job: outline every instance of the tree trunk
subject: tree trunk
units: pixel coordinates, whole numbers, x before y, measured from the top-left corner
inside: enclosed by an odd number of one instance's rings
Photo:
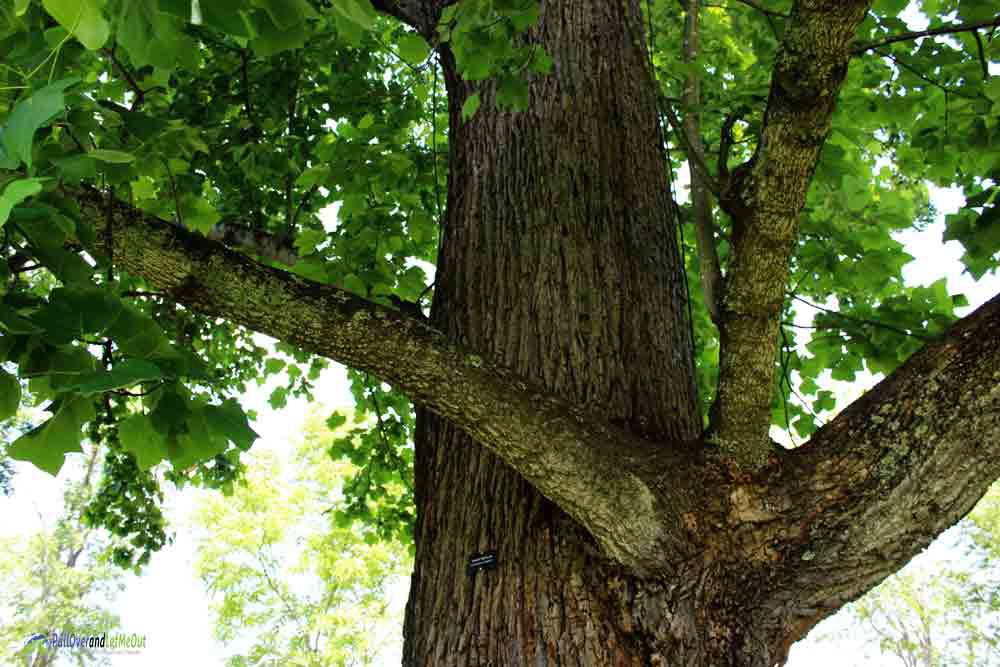
[[[552,74],[532,81],[529,109],[521,114],[495,110],[491,85],[479,89],[483,104],[474,118],[463,122],[460,109],[473,88],[458,76],[448,52],[444,56],[452,128],[450,186],[439,261],[433,320],[449,337],[550,390],[658,441],[690,441],[701,434],[684,279],[657,122],[655,83],[651,80],[638,2],[545,3],[540,24],[530,33],[556,61]],[[710,626],[708,609],[723,591],[704,581],[668,582],[639,579],[603,557],[590,536],[497,457],[442,419],[420,410],[416,447],[417,554],[405,630],[404,665],[423,666],[758,664],[730,656],[746,647],[745,628]],[[499,567],[470,576],[465,568],[472,553],[496,550]]]

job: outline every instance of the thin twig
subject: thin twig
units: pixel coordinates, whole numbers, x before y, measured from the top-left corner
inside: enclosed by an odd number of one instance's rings
[[[782,374],[781,380],[788,387],[789,392],[793,391],[789,377],[788,368],[790,357],[789,351],[790,347],[785,328],[781,328],[782,346],[780,354],[781,358]],[[791,433],[791,424],[788,409],[788,400],[787,395],[782,392],[782,399],[786,430],[793,445],[797,447],[798,445]]]
[[[292,152],[292,146],[295,128],[301,73],[298,65],[301,61],[300,57],[296,55],[293,81],[287,108],[287,124],[288,132],[286,150],[290,156]],[[293,176],[290,168],[285,178],[286,230],[290,237],[294,235],[295,208],[293,198]]]
[[[972,33],[977,45],[977,49],[982,71],[984,81],[988,81],[990,77],[988,63],[983,42],[981,37],[978,31],[973,31]]]
[[[240,51],[241,64],[240,67],[240,75],[241,85],[243,92],[244,104],[248,118],[256,130],[258,124],[255,117],[254,107],[253,107],[249,82],[248,69],[248,58],[247,51],[244,49]]]
[[[293,231],[304,207],[308,203],[311,198],[319,189],[319,184],[314,184],[301,198],[292,216],[290,227]]]
[[[979,29],[1000,26],[1000,15],[991,20],[974,23],[963,24],[902,33],[880,41],[861,44],[851,50],[852,55],[860,55],[870,50],[874,50],[895,43],[917,39],[930,36],[953,34],[964,32],[974,32]]]
[[[136,80],[130,72],[124,66],[117,57],[115,53],[115,45],[111,48],[103,47],[101,52],[108,56],[111,61],[113,68],[117,70],[118,75],[125,80],[129,87],[136,96],[130,110],[135,111],[143,104],[146,92],[141,88]]]
[[[888,324],[864,318],[860,318],[815,304],[797,295],[792,295],[792,298],[802,303],[815,309],[840,318],[857,323],[887,330],[906,336],[915,338],[926,341],[932,340],[932,337],[926,336],[913,332]],[[819,329],[830,329],[830,327],[815,327]],[[805,325],[798,325],[797,326],[802,327]]]
[[[121,297],[140,298],[146,297],[151,298],[169,298],[167,294],[158,292],[154,292],[135,290],[122,292]]]
[[[442,210],[438,171],[437,132],[437,114],[438,82],[440,63],[439,57],[435,59],[434,70],[434,75],[432,91],[432,152],[435,202],[437,211],[438,222],[440,225]]]
[[[168,174],[169,180],[171,187],[172,195],[174,199],[175,207],[175,215],[176,221],[179,226],[183,226],[183,221],[182,217],[180,201],[175,179],[167,161],[164,159],[162,160]]]
[[[240,75],[243,92],[244,107],[251,125],[250,138],[254,145],[259,145],[261,132],[252,101],[248,70],[249,56],[244,48],[239,51],[241,59]],[[255,194],[255,190],[252,186],[247,188],[248,193],[256,227],[260,229],[264,228],[263,215]]]
[[[684,150],[693,168],[692,171],[698,171],[705,183],[713,194],[718,195],[720,191],[719,184],[711,175],[705,163],[694,149],[683,129],[682,124],[670,106],[665,103],[664,108],[665,113],[670,124],[675,133],[679,136]]]
[[[150,389],[143,391],[135,392],[122,389],[116,390],[113,393],[120,396],[127,397],[144,397],[150,395],[162,387],[164,383],[160,382]]]
[[[27,265],[8,271],[12,274],[17,274],[24,273],[43,268],[41,264],[36,263],[36,264]]]
[[[735,0],[735,1],[752,8],[766,15],[766,16],[782,18],[788,18],[789,15],[781,12],[769,9],[765,7],[755,0]]]
[[[929,84],[938,88],[947,94],[951,94],[968,99],[976,99],[975,96],[963,93],[957,90],[949,87],[935,80],[930,78],[908,63],[898,58],[894,55],[883,50],[876,49],[876,53],[891,60],[895,64],[905,69]]]

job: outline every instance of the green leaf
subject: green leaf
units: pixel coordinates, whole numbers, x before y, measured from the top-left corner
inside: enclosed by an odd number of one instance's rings
[[[265,372],[269,374],[274,374],[279,372],[284,368],[286,364],[284,360],[277,358],[269,358],[265,363]]]
[[[145,470],[159,463],[168,457],[167,443],[164,435],[155,428],[150,418],[143,414],[134,414],[122,421],[119,427],[119,438],[124,449],[134,455],[137,463],[141,469]]]
[[[306,254],[312,252],[319,245],[327,239],[327,232],[324,230],[306,229],[296,237],[294,244],[297,250],[301,253]]]
[[[91,394],[131,387],[139,383],[163,378],[163,373],[161,369],[151,362],[139,359],[127,359],[116,363],[110,371],[103,370],[80,378],[79,382],[65,389],[83,394]]]
[[[43,0],[43,5],[48,13],[90,50],[98,50],[106,43],[110,35],[110,25],[104,17],[101,8],[104,3],[97,0]]]
[[[89,285],[93,269],[80,255],[64,248],[63,243],[67,236],[65,227],[61,226],[59,222],[68,222],[53,209],[47,212],[48,219],[40,218],[19,221],[19,225],[33,245],[36,258],[65,283],[85,283]]]
[[[119,299],[102,288],[90,285],[76,285],[53,289],[47,302],[30,318],[33,323],[48,332],[48,339],[55,344],[66,343],[86,334],[102,334],[117,321],[123,306]]]
[[[259,26],[259,36],[251,41],[251,47],[256,55],[263,58],[267,58],[283,51],[299,48],[305,45],[308,35],[305,23],[297,23],[288,28],[281,28],[265,21],[263,26]]]
[[[247,5],[243,0],[210,0],[212,1],[200,4],[203,24],[227,34],[243,38],[249,38],[253,36],[252,23],[248,20]]]
[[[17,378],[0,368],[0,423],[16,415],[18,408],[20,404],[21,392],[20,384]]]
[[[191,16],[192,4],[191,0],[157,0],[156,5],[159,12],[174,16],[186,22],[191,21]],[[215,0],[200,6],[203,18],[207,6],[214,5],[224,4],[226,0]]]
[[[180,470],[188,468],[193,465],[211,458],[225,450],[227,446],[227,437],[214,428],[209,418],[209,412],[204,408],[193,410],[189,413],[186,432],[180,434],[177,438],[176,447],[170,448],[170,460],[175,469]]]
[[[311,167],[305,170],[296,180],[296,185],[305,189],[309,189],[316,185],[325,182],[330,176],[332,171],[330,165],[325,164]]]
[[[428,56],[430,52],[430,48],[426,41],[419,35],[415,33],[405,33],[399,40],[397,46],[401,58],[411,64],[418,64],[423,62]]]
[[[58,114],[62,112],[65,106],[64,91],[80,80],[76,78],[69,78],[52,83],[37,91],[28,98],[18,102],[10,114],[3,132],[3,139],[7,155],[12,160],[25,162],[30,169],[32,165],[32,143],[35,131],[49,123]]]
[[[474,116],[480,107],[481,101],[479,93],[474,93],[468,97],[463,104],[462,109],[462,116],[463,120],[468,120]]]
[[[338,412],[334,412],[326,421],[326,426],[333,432],[345,424],[347,420],[346,416]]]
[[[538,74],[546,75],[551,73],[554,63],[552,57],[539,47],[533,53],[529,66],[532,71]]]
[[[21,365],[21,372],[26,375],[39,376],[45,376],[45,391],[39,393],[55,398],[55,394],[61,392],[67,387],[79,381],[79,378],[94,371],[96,359],[85,349],[77,346],[65,346],[54,349],[44,346],[35,349]]]
[[[88,156],[99,161],[115,164],[125,164],[133,162],[136,157],[130,153],[122,151],[107,149],[94,149],[87,153]]]
[[[315,18],[319,16],[306,0],[256,0],[255,4],[264,8],[273,23],[281,30],[287,30],[307,19]]]
[[[89,178],[96,178],[97,172],[94,160],[86,153],[82,153],[62,158],[56,158],[52,160],[59,171],[61,181],[69,183],[77,183],[82,180]]]
[[[121,351],[128,356],[144,359],[171,358],[177,356],[164,333],[157,323],[150,317],[126,306],[122,308],[118,317],[107,332]]]
[[[364,30],[368,30],[374,27],[375,21],[377,17],[377,13],[369,0],[334,0],[332,7],[334,12],[356,26]]]
[[[0,330],[13,335],[31,335],[45,332],[44,328],[38,326],[22,316],[18,311],[11,307],[0,303]]]
[[[342,289],[361,295],[366,295],[367,291],[367,287],[364,281],[360,277],[352,273],[344,277],[341,282]]]
[[[13,181],[7,185],[0,197],[0,228],[2,228],[8,219],[13,207],[30,197],[41,192],[41,183],[47,179],[35,178],[28,179],[20,179]]]
[[[140,68],[150,65],[169,71],[179,64],[189,67],[196,67],[198,60],[199,50],[196,43],[188,36],[182,32],[184,22],[171,12],[157,11],[157,4],[146,0],[132,0],[126,3],[119,15],[115,40],[125,49],[136,68]],[[203,8],[210,3],[202,3]]]
[[[208,421],[214,432],[221,435],[233,443],[243,451],[248,451],[259,436],[249,425],[247,416],[240,405],[234,400],[230,399],[217,406],[206,406],[205,411]]]
[[[498,86],[496,100],[499,107],[503,109],[513,109],[517,111],[521,111],[526,110],[528,106],[529,92],[528,84],[524,79],[517,76],[502,77]]]
[[[66,453],[83,451],[80,445],[83,436],[82,429],[84,424],[92,420],[95,414],[93,403],[90,399],[75,397],[61,401],[50,419],[13,442],[8,449],[8,454],[14,459],[30,462],[40,469],[54,476],[57,475],[63,464]]]

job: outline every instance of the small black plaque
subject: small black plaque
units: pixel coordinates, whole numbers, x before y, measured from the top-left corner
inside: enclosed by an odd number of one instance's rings
[[[469,559],[467,571],[469,575],[473,575],[480,571],[496,569],[498,560],[496,551],[489,551],[487,552],[473,554]]]

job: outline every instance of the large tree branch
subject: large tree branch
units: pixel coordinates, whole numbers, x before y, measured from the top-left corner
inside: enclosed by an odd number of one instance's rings
[[[660,489],[662,470],[679,470],[685,464],[683,443],[667,447],[648,442],[595,417],[593,412],[568,404],[472,352],[459,347],[421,319],[410,317],[332,286],[320,284],[258,263],[215,242],[115,201],[109,210],[107,197],[95,190],[73,192],[85,219],[96,225],[102,252],[112,257],[116,265],[146,280],[153,288],[197,312],[225,319],[375,375],[406,392],[412,400],[454,423],[505,461],[588,530],[611,558],[640,572],[654,571],[682,561],[691,546],[679,519],[699,495],[679,484]]]
[[[732,249],[721,312],[721,345],[719,389],[712,417],[713,438],[726,456],[749,468],[763,463],[770,448],[768,434],[777,339],[791,254],[794,250],[799,218],[820,152],[829,132],[834,106],[849,63],[851,41],[870,4],[864,0],[799,0],[793,7],[774,68],[769,99],[757,151],[751,162],[739,169],[723,187],[720,203],[733,219]]]
[[[1000,294],[920,351],[816,433],[806,446],[783,454],[752,481],[731,490],[733,539],[758,560],[772,564],[776,573],[763,603],[769,614],[802,634],[845,603],[860,596],[925,548],[935,537],[967,514],[1000,473],[1000,306]]]

